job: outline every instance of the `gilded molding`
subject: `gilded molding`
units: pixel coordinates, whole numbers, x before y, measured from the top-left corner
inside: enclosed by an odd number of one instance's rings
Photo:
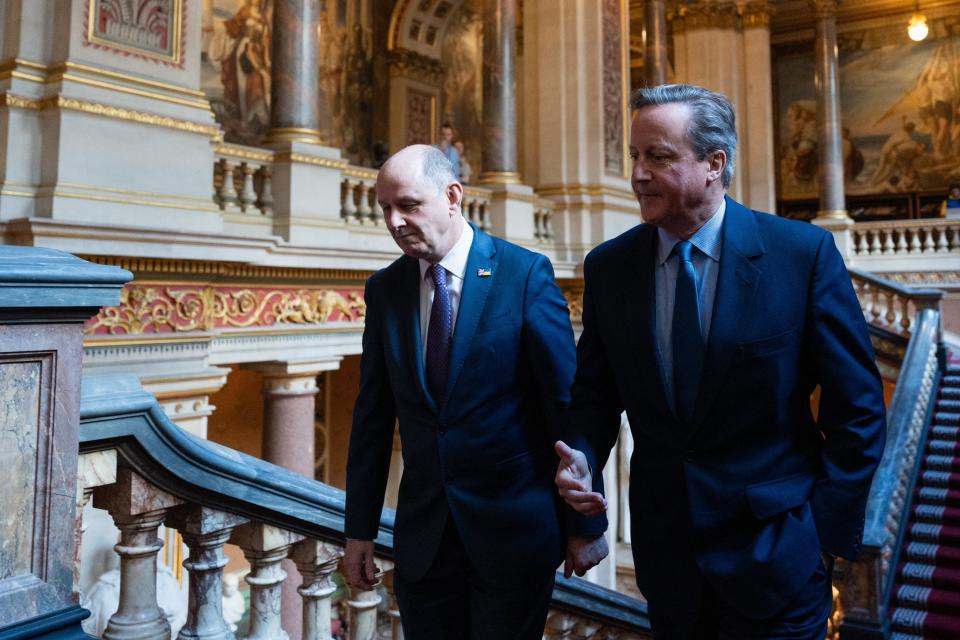
[[[155,276],[162,275],[168,277],[172,275],[188,276],[213,277],[224,281],[237,280],[275,281],[306,280],[316,283],[362,283],[373,273],[368,271],[358,271],[327,269],[311,269],[252,265],[229,262],[177,260],[158,258],[83,255],[83,259],[102,265],[116,266],[133,272],[139,282],[149,279],[151,275]]]
[[[960,271],[932,271],[928,272],[882,272],[882,277],[903,285],[926,287],[947,287],[960,286]]]
[[[249,327],[271,327],[278,324],[324,324],[330,322],[363,322],[366,311],[362,288],[340,289],[211,285],[127,284],[121,291],[120,305],[105,308],[85,324],[85,334],[128,335],[152,333],[175,333]]]
[[[59,95],[41,99],[36,99],[9,93],[0,94],[0,106],[40,111],[55,108],[86,113],[111,119],[127,121],[156,126],[192,133],[200,133],[212,138],[218,136],[220,132],[219,125],[209,125],[171,117],[66,97]]]
[[[442,64],[439,60],[431,58],[410,50],[401,48],[388,51],[389,76],[394,77],[406,77],[420,80],[432,85],[439,86],[445,73]]]
[[[741,24],[744,29],[749,28],[766,27],[770,27],[771,18],[775,10],[771,3],[766,0],[753,0],[743,5],[740,10],[741,14]]]
[[[228,144],[222,143],[217,145],[214,151],[216,156],[245,160],[252,160],[260,162],[269,163],[273,161],[275,155],[273,151],[249,148]]]
[[[344,177],[355,178],[363,180],[372,181],[370,182],[376,181],[378,174],[378,170],[369,168],[351,165],[344,168],[343,173]]]
[[[283,152],[274,154],[274,163],[287,162],[298,163],[340,169],[345,168],[348,164],[347,160],[339,159],[333,159],[293,152]]]
[[[732,2],[719,4],[701,3],[679,5],[668,17],[673,23],[675,32],[686,32],[711,28],[724,29],[735,29],[738,25],[738,6]]]

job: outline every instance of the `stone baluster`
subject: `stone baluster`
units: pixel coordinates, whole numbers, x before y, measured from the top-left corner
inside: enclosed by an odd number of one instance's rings
[[[552,241],[554,239],[553,218],[552,211],[548,209],[544,211],[544,226],[545,236],[548,241]]]
[[[357,183],[358,194],[359,194],[357,210],[355,215],[358,222],[362,224],[368,219],[370,218],[371,209],[369,203],[369,185],[361,179]]]
[[[944,253],[949,251],[949,245],[947,239],[947,227],[937,227],[938,236],[937,247],[936,249],[938,253]]]
[[[189,600],[187,621],[178,636],[178,640],[233,640],[233,634],[223,617],[222,600],[222,569],[228,563],[223,551],[223,546],[229,539],[234,528],[247,522],[246,518],[222,512],[198,505],[185,505],[171,511],[166,520],[166,525],[179,530],[189,550],[189,558],[182,564],[189,571]]]
[[[545,640],[566,640],[573,637],[572,635],[576,622],[574,618],[568,614],[557,611],[551,611],[546,622],[544,633]]]
[[[182,501],[156,488],[130,469],[122,468],[117,470],[117,483],[94,489],[94,506],[109,512],[120,532],[120,541],[114,548],[120,558],[120,589],[118,609],[109,620],[103,635],[107,640],[167,640],[171,631],[163,610],[158,606],[156,589],[157,579],[157,567],[156,554],[164,545],[157,535],[158,529],[169,509],[179,505]]]
[[[907,297],[900,297],[901,305],[901,320],[900,318],[901,333],[908,334],[910,331],[912,323],[912,319],[909,313],[910,299]]]
[[[922,249],[922,246],[920,242],[919,230],[915,228],[911,228],[909,231],[911,236],[910,247],[910,253],[915,254],[920,253]]]
[[[303,579],[302,585],[297,589],[303,600],[303,640],[331,640],[331,597],[337,588],[332,578],[344,553],[341,548],[315,540],[308,539],[294,545],[291,550],[290,557],[294,562]]]
[[[935,244],[933,238],[933,228],[921,228],[921,232],[924,233],[923,253],[930,253],[935,251]]]
[[[907,234],[907,230],[901,228],[898,233],[898,238],[896,246],[896,254],[905,254],[908,250],[908,246],[906,238]]]
[[[882,232],[878,229],[874,229],[872,232],[872,238],[869,251],[870,255],[875,255],[881,252],[880,233]]]
[[[256,193],[254,187],[254,181],[253,177],[257,167],[248,162],[243,162],[240,166],[243,176],[242,189],[239,195],[240,208],[242,212],[246,213],[251,210],[257,199]]]
[[[871,285],[872,295],[870,310],[871,315],[874,322],[880,317],[880,301],[881,291],[876,285]]]
[[[234,178],[235,164],[226,158],[220,160],[222,179],[220,189],[218,195],[221,209],[228,209],[235,205],[237,201],[237,194],[234,183]]]
[[[572,634],[572,638],[579,640],[591,640],[600,637],[602,626],[599,622],[583,618],[579,618],[574,628]]]
[[[281,565],[293,544],[302,540],[303,536],[263,523],[248,523],[239,526],[231,533],[230,542],[240,547],[252,570],[245,578],[251,589],[250,598],[250,627],[246,639],[251,640],[282,640],[288,637],[281,625],[281,586],[287,575]]]
[[[272,167],[265,165],[260,168],[261,184],[259,191],[259,197],[256,203],[262,214],[266,216],[271,216],[273,212],[272,177]]]
[[[958,246],[960,246],[960,228],[956,227],[952,227],[951,232],[949,248],[952,251],[958,249]]]
[[[891,228],[884,231],[884,240],[882,252],[885,256],[886,255],[893,253],[895,249],[895,245],[893,239],[894,233],[894,229]]]
[[[347,602],[349,609],[350,640],[375,640],[377,636],[377,607],[381,602],[381,598],[376,589],[368,591],[358,590],[350,588],[350,597]]]
[[[387,595],[387,614],[390,619],[391,627],[391,640],[403,640],[404,637],[399,610],[394,589],[395,566],[394,563],[388,560],[378,560],[378,565],[384,574],[383,583],[385,587]]]
[[[349,223],[353,219],[356,217],[357,209],[354,198],[355,198],[353,186],[352,182],[348,179],[343,179],[343,190],[341,215],[344,221]]]
[[[78,470],[76,512],[74,531],[75,541],[73,571],[73,583],[75,590],[80,584],[80,555],[81,543],[86,527],[83,520],[83,513],[86,506],[92,497],[95,487],[114,484],[117,478],[117,450],[111,449],[86,453],[81,453],[78,457]]]
[[[372,211],[371,209],[370,218],[371,222],[376,225],[384,218],[384,212],[377,199],[375,189],[371,189]]]
[[[893,291],[887,291],[886,297],[887,301],[885,319],[885,324],[890,327],[893,327],[896,321],[896,307],[895,302],[898,295]]]

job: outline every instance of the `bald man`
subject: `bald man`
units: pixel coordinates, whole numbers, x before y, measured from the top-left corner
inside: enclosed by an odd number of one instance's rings
[[[371,589],[377,576],[373,555],[392,450],[394,427],[399,422],[404,464],[394,532],[395,590],[407,640],[541,638],[556,571],[567,547],[562,508],[552,483],[557,461],[551,449],[559,413],[567,406],[575,363],[575,345],[567,307],[547,258],[486,234],[466,222],[461,213],[462,188],[448,159],[436,148],[420,145],[404,148],[383,165],[375,188],[389,231],[404,255],[368,280],[365,295],[367,310],[361,361],[361,386],[355,409],[348,457],[345,572],[352,587]],[[577,569],[590,563],[577,557]]]

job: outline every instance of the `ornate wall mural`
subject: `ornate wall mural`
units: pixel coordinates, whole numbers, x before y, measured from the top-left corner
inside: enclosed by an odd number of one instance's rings
[[[846,194],[851,195],[920,192],[945,192],[950,182],[960,181],[960,17],[931,22],[930,37],[918,44],[907,40],[904,26],[898,22],[887,27],[842,34],[838,39]],[[818,172],[813,61],[809,46],[800,51],[775,49],[775,73],[779,145],[779,198],[788,199],[817,198]]]
[[[211,0],[203,16],[202,86],[229,141],[244,144],[258,144],[269,127],[271,59],[270,50],[273,0]],[[372,125],[373,77],[371,30],[362,20],[371,13],[363,7],[371,0],[326,0],[321,2],[320,39],[320,72],[321,93],[317,98],[320,104],[321,128],[326,144],[340,148],[353,164],[369,164],[372,156]]]
[[[442,120],[450,122],[454,126],[455,138],[463,143],[464,153],[476,177],[481,167],[482,123],[482,23],[480,19],[481,0],[468,0],[452,11],[443,41],[441,62],[445,73],[442,86],[443,115]]]
[[[126,56],[141,58],[182,68],[185,44],[183,0],[87,0],[85,7],[86,27],[84,42],[86,46],[118,52]]]

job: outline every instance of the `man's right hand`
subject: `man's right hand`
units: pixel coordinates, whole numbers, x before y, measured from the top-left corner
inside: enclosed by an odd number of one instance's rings
[[[373,589],[379,582],[379,570],[374,561],[374,542],[366,540],[355,540],[347,539],[343,563],[347,584],[353,588],[368,591]]]
[[[592,491],[592,474],[584,454],[580,451],[571,448],[562,441],[556,441],[555,450],[560,459],[555,479],[560,495],[569,506],[582,515],[589,517],[599,515],[605,512],[607,508],[607,502],[602,494]]]

